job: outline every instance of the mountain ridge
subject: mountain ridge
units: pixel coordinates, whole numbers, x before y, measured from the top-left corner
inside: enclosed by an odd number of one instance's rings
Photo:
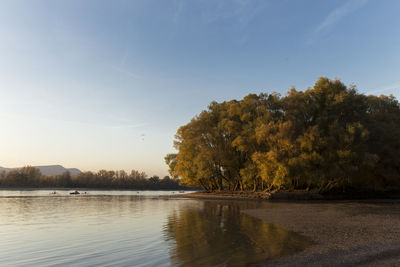
[[[40,170],[41,174],[46,175],[60,175],[66,172],[67,171],[69,171],[72,176],[82,173],[83,172],[76,168],[66,168],[61,165],[42,165],[38,166],[31,166]],[[22,167],[11,168],[7,168],[3,167],[0,166],[0,171],[2,171],[9,172],[9,171],[21,169]]]

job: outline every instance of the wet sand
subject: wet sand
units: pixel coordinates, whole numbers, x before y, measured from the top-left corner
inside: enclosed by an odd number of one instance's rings
[[[245,213],[271,223],[276,224],[288,230],[299,233],[312,239],[316,243],[310,248],[297,254],[264,263],[257,266],[400,266],[400,200],[388,200],[386,201],[370,201],[356,202],[352,201],[318,202],[304,202],[300,203],[290,202],[278,202],[266,203],[265,208],[242,211]]]

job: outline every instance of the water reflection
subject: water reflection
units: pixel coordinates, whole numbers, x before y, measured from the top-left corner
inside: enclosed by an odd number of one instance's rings
[[[175,212],[169,216],[167,226],[165,230],[167,239],[170,245],[171,264],[182,266],[247,266],[301,251],[312,244],[310,240],[293,232],[289,232],[278,226],[261,221],[240,212],[241,208],[249,208],[249,203],[231,203],[218,201],[203,201]]]
[[[56,265],[79,266],[170,266],[168,246],[163,237],[162,228],[167,216],[172,209],[179,208],[179,202],[161,200],[151,196],[102,195],[78,196],[68,196],[59,197],[47,196],[0,197],[0,266],[52,266]]]
[[[29,197],[25,191],[23,196],[0,196],[0,266],[51,266],[55,265],[82,266],[102,266],[106,265],[131,266],[244,266],[300,251],[311,243],[298,235],[286,231],[280,227],[262,222],[240,212],[240,210],[261,207],[258,202],[231,202],[165,198],[142,194],[120,195],[96,195],[92,192],[86,196],[53,196],[35,192]]]

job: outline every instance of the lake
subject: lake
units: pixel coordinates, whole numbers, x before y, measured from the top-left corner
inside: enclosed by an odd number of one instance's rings
[[[53,195],[51,190],[18,191],[14,190],[0,190],[0,266],[52,266],[56,265],[83,266],[249,266],[298,252],[311,245],[311,241],[295,233],[287,231],[279,226],[267,223],[242,213],[241,210],[262,207],[263,203],[252,201],[226,201],[160,197],[160,195],[178,194],[171,191],[99,191],[89,190],[86,195],[71,195],[65,190],[57,190],[57,194]]]

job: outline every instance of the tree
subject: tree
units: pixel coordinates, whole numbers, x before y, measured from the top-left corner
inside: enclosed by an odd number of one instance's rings
[[[255,95],[250,94],[239,101],[235,100],[220,103],[212,102],[206,110],[178,129],[174,145],[179,153],[167,155],[165,159],[170,168],[171,175],[179,176],[183,184],[194,186],[201,186],[208,191],[221,190],[225,188],[232,190],[318,189],[322,192],[331,192],[400,190],[400,122],[400,107],[398,101],[392,96],[367,96],[358,93],[354,86],[347,87],[337,79],[320,78],[313,87],[301,92],[293,88],[283,97],[276,93]]]

